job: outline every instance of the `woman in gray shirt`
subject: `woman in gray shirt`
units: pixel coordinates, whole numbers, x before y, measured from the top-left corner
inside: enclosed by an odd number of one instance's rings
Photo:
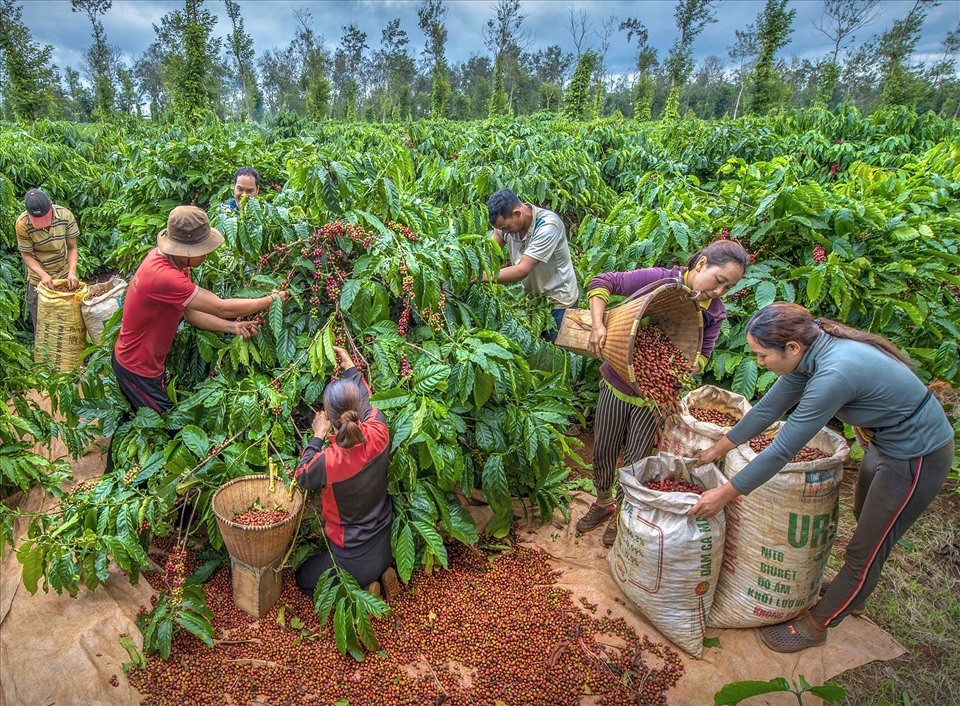
[[[688,514],[705,518],[720,512],[728,502],[757,488],[778,473],[833,416],[865,430],[870,439],[858,474],[853,510],[858,523],[845,554],[845,563],[820,600],[805,616],[760,630],[762,639],[772,650],[791,653],[825,643],[827,628],[836,626],[846,615],[861,608],[879,580],[882,567],[892,548],[942,488],[954,457],[953,430],[941,406],[910,368],[911,363],[888,339],[825,319],[816,319],[801,305],[777,301],[756,313],[747,324],[747,341],[761,365],[780,376],[770,390],[732,430],[699,456],[699,463],[715,462],[730,450],[756,436],[796,405],[774,442],[722,487],[706,491]]]

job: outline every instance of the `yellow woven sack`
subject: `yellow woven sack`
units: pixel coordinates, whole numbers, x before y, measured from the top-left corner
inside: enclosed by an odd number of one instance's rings
[[[88,290],[87,284],[82,284],[75,292],[60,292],[40,284],[36,287],[38,291],[38,306],[34,358],[35,362],[45,362],[62,372],[70,371],[81,361],[82,353],[86,346],[86,330],[81,311],[81,303]],[[53,287],[67,283],[66,279],[54,279]]]

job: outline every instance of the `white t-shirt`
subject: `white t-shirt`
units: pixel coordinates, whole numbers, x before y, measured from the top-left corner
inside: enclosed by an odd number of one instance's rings
[[[568,308],[574,306],[579,298],[579,289],[567,241],[565,227],[557,213],[531,205],[533,223],[524,238],[512,233],[502,233],[509,252],[511,265],[519,264],[523,255],[528,255],[539,262],[522,281],[525,291],[532,296],[542,295],[554,302],[556,308]]]

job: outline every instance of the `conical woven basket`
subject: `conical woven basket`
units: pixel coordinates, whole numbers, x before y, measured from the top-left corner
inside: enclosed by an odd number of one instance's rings
[[[691,297],[691,291],[681,283],[671,280],[657,286],[606,311],[603,317],[607,334],[601,357],[612,366],[619,377],[627,382],[639,393],[633,368],[636,335],[642,319],[647,318],[650,324],[660,329],[673,345],[679,349],[691,364],[695,363],[701,349],[703,336],[703,321],[699,306]],[[583,327],[589,332],[589,317],[565,317],[563,326],[556,344],[582,354],[586,353]],[[572,345],[565,345],[564,338],[571,340]],[[574,342],[575,338],[584,340]],[[564,335],[568,330],[570,335]]]
[[[297,520],[304,507],[304,495],[300,488],[294,486],[293,495],[278,479],[275,483],[274,491],[270,493],[270,475],[261,474],[237,478],[221,486],[213,496],[211,504],[220,531],[227,549],[232,558],[254,569],[265,567],[281,558],[289,545],[297,525]],[[255,501],[271,509],[275,504],[288,510],[289,516],[277,523],[265,526],[246,526],[234,522],[235,513],[248,509]]]

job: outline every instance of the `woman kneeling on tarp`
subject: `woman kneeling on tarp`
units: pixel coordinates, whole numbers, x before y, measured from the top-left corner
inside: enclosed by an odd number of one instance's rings
[[[296,583],[305,594],[312,595],[321,575],[335,564],[355,578],[359,584],[379,594],[378,578],[383,584],[384,594],[388,601],[400,586],[392,566],[391,538],[392,504],[387,492],[390,437],[384,414],[370,404],[368,386],[345,349],[334,347],[344,373],[328,384],[323,395],[324,410],[316,414],[312,424],[314,436],[305,449],[296,471],[296,481],[304,489],[321,491],[321,509],[329,549],[304,561],[296,571]]]
[[[761,365],[780,376],[773,386],[731,431],[699,455],[699,463],[711,463],[763,431],[796,404],[774,442],[722,487],[706,491],[688,514],[707,518],[721,511],[728,502],[759,487],[779,472],[832,417],[862,428],[871,436],[858,475],[853,508],[858,524],[845,552],[845,563],[818,603],[806,615],[761,629],[761,637],[770,649],[780,652],[794,652],[825,643],[827,628],[836,626],[844,617],[861,608],[879,581],[881,569],[892,548],[941,490],[954,457],[953,430],[941,406],[910,368],[910,361],[887,339],[825,319],[816,319],[801,305],[777,301],[756,313],[746,325],[746,339]]]
[[[704,317],[703,339],[698,362],[701,372],[716,344],[727,311],[720,298],[741,280],[749,264],[749,255],[738,242],[723,239],[712,242],[692,255],[687,266],[671,268],[653,267],[624,272],[611,272],[598,275],[590,282],[587,295],[591,312],[592,328],[588,348],[599,357],[607,340],[603,319],[607,301],[611,295],[631,296],[649,285],[679,280],[695,292]],[[617,506],[612,493],[618,457],[623,453],[623,464],[629,465],[648,455],[663,418],[618,375],[608,362],[600,368],[602,378],[594,423],[595,441],[593,456],[593,472],[597,499],[575,525],[579,533],[586,533],[607,522],[601,541],[604,546],[613,546],[617,532]]]

